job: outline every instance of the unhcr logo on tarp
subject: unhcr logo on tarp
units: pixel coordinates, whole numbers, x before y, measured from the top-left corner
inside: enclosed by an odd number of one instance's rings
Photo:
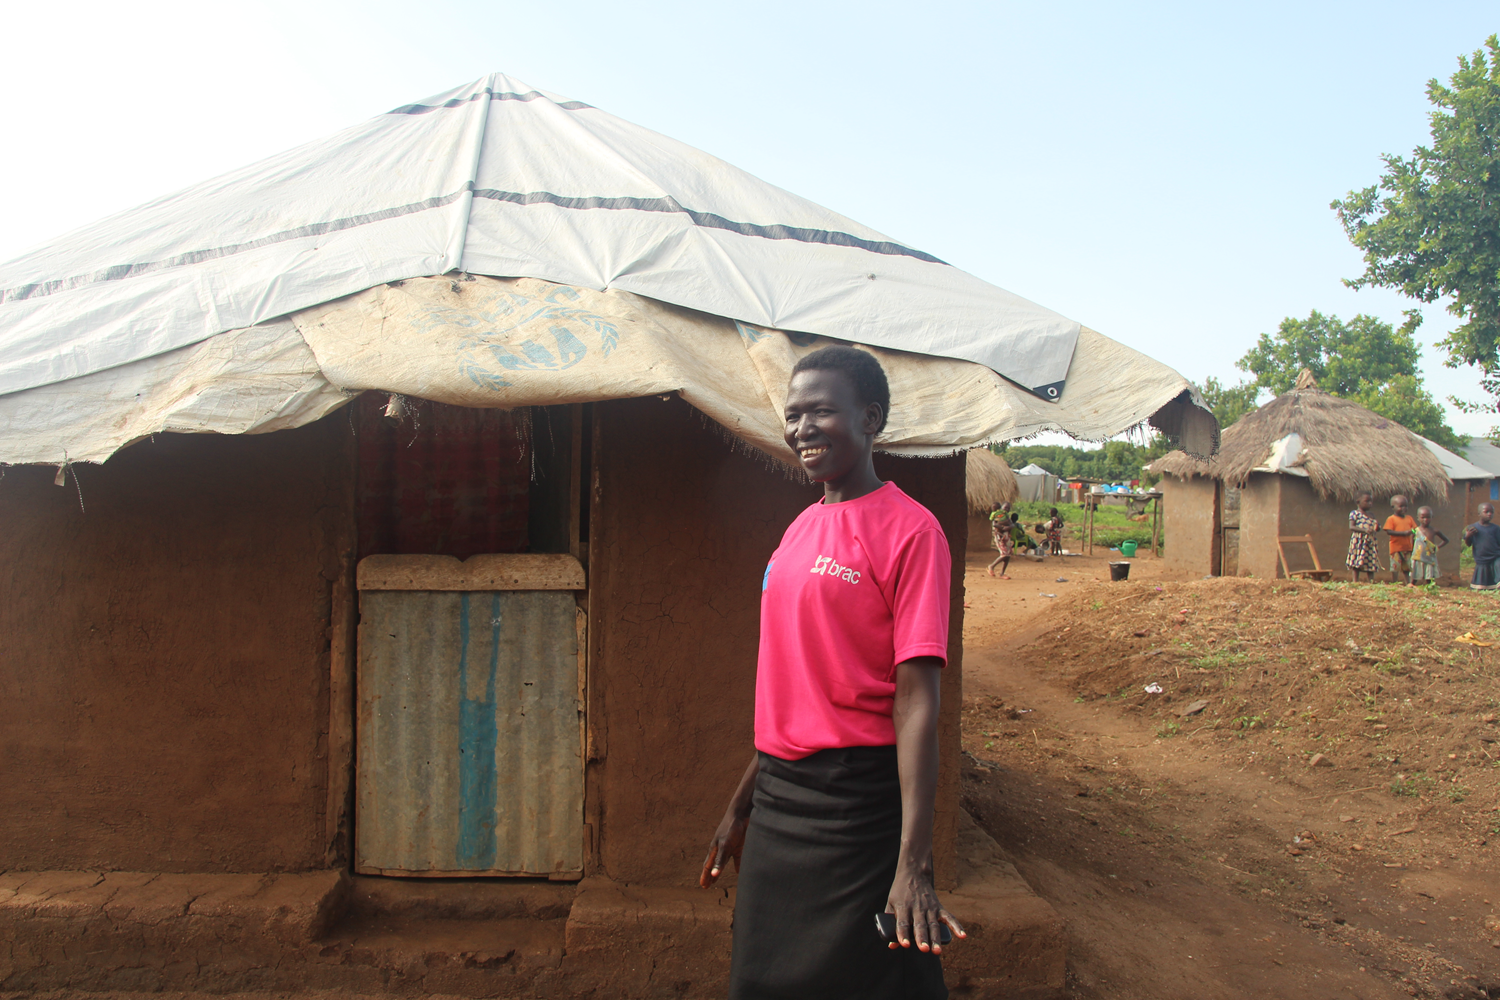
[[[585,358],[590,347],[583,337],[595,341],[602,356],[607,358],[619,344],[619,327],[601,315],[567,304],[580,300],[576,290],[565,286],[554,286],[541,301],[512,292],[501,295],[491,308],[475,315],[480,321],[496,323],[498,328],[466,336],[459,343],[459,371],[479,386],[496,389],[512,385],[503,372],[556,371],[573,367]],[[546,330],[544,335],[525,336],[540,327]]]

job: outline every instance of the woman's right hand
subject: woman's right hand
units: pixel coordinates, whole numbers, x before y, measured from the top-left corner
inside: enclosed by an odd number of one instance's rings
[[[732,803],[712,838],[700,879],[700,887],[710,888],[728,867],[732,858],[738,871],[749,818],[748,812],[741,816],[736,808],[737,803]]]
[[[711,841],[700,879],[700,887],[710,888],[727,868],[732,858],[738,871],[752,807],[755,782],[759,771],[759,754],[753,754],[750,762]]]

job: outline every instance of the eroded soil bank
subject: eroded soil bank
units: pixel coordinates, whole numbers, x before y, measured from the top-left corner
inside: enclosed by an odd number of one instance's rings
[[[1494,845],[1500,833],[1500,753],[1496,720],[1500,650],[1453,641],[1461,635],[1500,641],[1500,599],[1464,591],[1240,580],[1164,581],[1149,560],[1136,563],[1129,583],[1110,583],[1104,559],[1012,565],[1011,581],[991,580],[977,554],[969,563],[965,715],[965,805],[1006,848],[1035,889],[1062,912],[1071,934],[1070,993],[1080,998],[1500,996],[1500,890]]]

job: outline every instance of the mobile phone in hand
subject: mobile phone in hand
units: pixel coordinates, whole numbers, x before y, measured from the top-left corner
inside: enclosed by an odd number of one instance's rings
[[[889,943],[897,940],[897,927],[895,914],[880,912],[875,915],[875,920],[878,932],[883,941]],[[939,922],[939,939],[937,944],[941,946],[950,944],[952,940],[952,932],[948,924]]]

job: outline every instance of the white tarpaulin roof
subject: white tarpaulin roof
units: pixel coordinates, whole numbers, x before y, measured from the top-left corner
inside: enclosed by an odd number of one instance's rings
[[[1486,479],[1493,478],[1491,473],[1438,444],[1420,435],[1416,435],[1426,448],[1437,457],[1447,477],[1453,481]]]
[[[1049,471],[1035,463],[1030,463],[1024,467],[1015,471],[1015,475],[1040,476],[1052,475]]]
[[[593,367],[612,351],[601,341],[588,365],[551,328],[538,332],[503,307],[504,294],[551,302],[541,286],[485,291],[486,310],[453,305],[440,323],[426,307],[379,292],[389,284],[444,274],[539,279],[587,302],[598,316],[649,314],[651,337],[670,326],[707,330],[723,318],[799,345],[810,334],[906,353],[980,364],[1009,378],[965,378],[986,390],[965,402],[973,412],[937,417],[884,441],[888,450],[931,454],[1056,428],[1087,438],[1107,437],[1149,418],[1199,453],[1216,444],[1215,426],[1186,380],[1170,369],[1051,312],[680,143],[581,104],[538,92],[509,77],[495,75],[94,224],[0,266],[0,462],[99,461],[117,448],[155,431],[254,432],[299,425],[322,415],[367,387],[474,405],[505,406],[604,398],[707,385],[715,374],[701,365],[663,365],[663,350],[639,352],[640,370]],[[456,359],[477,345],[529,374],[553,372],[552,381],[521,390],[514,379],[492,381],[482,396],[447,379]],[[304,313],[343,300],[345,315],[386,316],[379,331],[339,324],[369,356],[350,358],[332,341],[311,337]],[[768,382],[754,399],[727,402],[749,427],[777,408]],[[673,334],[670,357],[715,354],[690,336]],[[777,448],[718,413],[710,414],[758,447]],[[422,340],[445,322],[471,340]],[[1078,373],[1094,371],[1082,393]]]
[[[1492,442],[1486,438],[1469,438],[1465,451],[1468,460],[1477,467],[1493,476],[1500,476],[1500,449]]]

